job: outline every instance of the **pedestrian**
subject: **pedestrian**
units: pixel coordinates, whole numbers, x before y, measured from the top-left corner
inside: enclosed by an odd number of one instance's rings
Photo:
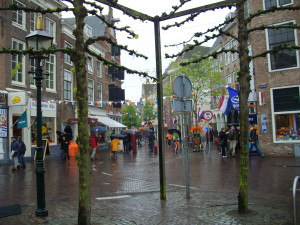
[[[154,147],[155,136],[153,132],[150,132],[148,138],[149,142],[148,145],[151,153],[152,151],[153,153]]]
[[[166,138],[168,146],[169,147],[171,147],[172,143],[172,136],[169,132],[166,134]],[[174,131],[174,133],[175,133],[175,132]]]
[[[90,137],[90,146],[92,150],[91,159],[92,161],[97,160],[96,156],[97,144],[97,138],[95,134],[92,134]]]
[[[18,169],[19,169],[18,157],[19,155],[19,145],[17,141],[17,137],[13,135],[11,145],[11,150],[10,155],[13,161],[13,166],[12,170],[13,172],[17,170]]]
[[[176,156],[177,155],[179,146],[180,137],[178,133],[176,132],[175,131],[172,135],[173,144],[174,148],[174,152]]]
[[[228,148],[229,154],[233,157],[235,157],[235,153],[237,141],[237,132],[234,126],[232,125],[230,129],[227,134],[227,138]]]
[[[249,151],[249,157],[251,157],[251,153],[254,146],[258,154],[261,158],[264,158],[265,157],[261,150],[259,149],[257,144],[258,140],[258,135],[257,135],[258,133],[256,129],[255,130],[255,125],[253,125],[250,129],[249,140],[250,144]]]
[[[70,125],[67,125],[64,129],[64,133],[68,134],[67,137],[67,139],[72,140],[73,138],[73,133],[72,129]]]
[[[222,158],[226,158],[227,157],[226,154],[226,144],[227,140],[225,130],[225,128],[221,128],[221,131],[219,132],[219,136],[218,140],[219,138],[218,144],[221,148],[221,154]]]
[[[117,138],[113,138],[113,140],[111,142],[111,150],[113,154],[114,159],[117,159],[118,150],[119,148],[120,142]]]
[[[70,166],[70,158],[68,150],[69,152],[69,139],[65,136],[67,135],[63,134],[59,137],[59,139],[61,146],[60,151],[61,149],[61,162],[64,162],[67,157],[68,162],[68,166]]]
[[[19,160],[18,158],[20,166],[21,167],[26,168],[26,166],[25,162],[24,157],[26,150],[26,146],[24,142],[22,141],[22,137],[20,136],[19,135],[17,139],[19,146]]]

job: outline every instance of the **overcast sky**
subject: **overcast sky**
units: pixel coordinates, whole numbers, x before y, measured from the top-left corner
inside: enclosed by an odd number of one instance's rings
[[[154,34],[154,26],[152,22],[144,22],[136,21],[126,16],[121,12],[117,10],[114,10],[114,18],[120,18],[119,26],[127,26],[129,25],[134,32],[138,34],[138,39],[129,40],[126,33],[117,32],[117,39],[119,44],[128,45],[128,47],[148,56],[148,60],[143,59],[130,56],[123,50],[121,54],[121,64],[129,68],[138,70],[149,73],[149,75],[156,76]],[[190,22],[183,26],[178,28],[172,28],[166,31],[161,30],[162,62],[164,71],[172,60],[173,59],[165,59],[164,53],[172,54],[179,52],[183,48],[181,46],[170,48],[171,47],[166,48],[165,45],[176,44],[190,39],[195,32],[205,31],[223,22],[225,17],[229,12],[228,8],[227,10],[218,10],[214,12],[208,12],[198,17],[192,22]],[[149,1],[141,0],[119,0],[118,3],[151,16],[160,15],[164,12],[170,12],[173,5],[178,5],[179,0],[153,0]],[[144,80],[137,75],[126,74],[124,83],[122,86],[126,93],[126,98],[136,102],[139,101],[141,94],[141,87]],[[208,3],[210,4],[219,1],[217,0],[213,1],[201,0],[194,0],[190,3],[187,3],[183,9],[189,9],[201,6]],[[161,23],[161,27],[168,24],[172,24],[175,20],[169,20],[169,21]],[[210,42],[204,46],[210,46],[214,43]],[[181,17],[180,21],[185,17]]]
[[[138,39],[128,39],[127,33],[123,32],[117,32],[117,39],[119,44],[126,45],[131,49],[136,51],[148,57],[148,60],[128,55],[125,51],[121,51],[121,64],[131,69],[137,70],[145,72],[154,77],[156,76],[154,32],[154,24],[151,22],[143,22],[136,20],[134,20],[115,9],[113,12],[115,18],[119,18],[121,20],[117,24],[118,27],[129,26],[131,30],[138,34]],[[173,59],[165,59],[165,53],[171,54],[175,54],[182,50],[182,45],[175,47],[163,47],[166,45],[177,44],[190,39],[195,32],[203,32],[223,22],[224,22],[225,16],[229,13],[228,9],[227,9],[204,13],[199,16],[192,22],[188,22],[183,26],[170,29],[166,31],[161,30],[162,61],[163,73]],[[169,13],[172,9],[172,6],[179,4],[179,0],[118,0],[118,3],[127,7],[152,16],[160,15],[165,12]],[[126,98],[135,102],[139,101],[141,96],[142,84],[147,81],[137,75],[125,74],[125,79],[122,87],[125,91]],[[186,4],[180,11],[193,8],[221,1],[219,0],[192,0]],[[185,17],[181,17],[174,20],[169,20],[161,23],[160,26],[162,27],[169,24],[172,24],[176,21],[182,21]],[[108,7],[105,7],[103,14],[108,14]],[[64,17],[71,17],[74,16],[67,13],[64,13]],[[210,46],[214,43],[212,41],[203,46]]]

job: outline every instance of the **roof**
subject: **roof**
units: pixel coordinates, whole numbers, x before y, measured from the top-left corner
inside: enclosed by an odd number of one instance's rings
[[[86,18],[85,16],[84,22],[92,28],[92,35],[93,37],[98,36],[103,36],[105,31],[105,25],[102,20],[95,16],[87,16]],[[63,20],[72,25],[75,25],[76,21],[74,17],[70,18],[63,18]]]

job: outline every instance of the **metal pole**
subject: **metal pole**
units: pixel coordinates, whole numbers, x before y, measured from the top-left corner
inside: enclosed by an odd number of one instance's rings
[[[186,101],[183,100],[185,99],[182,99],[184,103],[183,102],[184,120],[183,128],[184,130],[184,143],[185,161],[185,166],[186,184],[186,198],[190,198],[190,180],[189,163],[189,159],[188,144],[187,133],[188,135],[187,120],[187,112]],[[182,77],[183,81],[182,82],[183,86],[182,91],[183,91],[182,96],[185,96],[185,93],[184,93],[186,89],[185,86],[185,77]]]
[[[39,217],[43,217],[48,216],[48,211],[45,207],[45,194],[44,175],[45,171],[44,166],[44,151],[42,147],[42,121],[41,98],[41,92],[43,75],[43,71],[41,65],[41,58],[37,56],[36,61],[36,65],[35,76],[34,78],[36,83],[37,93],[37,97],[36,95],[37,101],[36,117],[37,123],[37,134],[36,159],[35,157],[36,168],[35,173],[36,171],[36,177],[37,199],[37,208],[35,212],[35,215]]]
[[[164,131],[163,110],[163,99],[162,78],[162,71],[161,50],[160,29],[160,22],[158,21],[154,21],[155,42],[156,58],[156,62],[157,84],[157,88],[158,110],[158,137],[159,159],[159,163],[160,185],[160,196],[161,200],[166,200],[166,186],[165,165],[165,152]]]

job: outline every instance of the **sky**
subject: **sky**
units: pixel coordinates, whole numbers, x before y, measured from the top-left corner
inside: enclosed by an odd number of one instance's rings
[[[130,30],[132,30],[138,35],[138,39],[128,39],[128,34],[124,32],[117,32],[117,40],[119,44],[126,45],[130,49],[147,56],[148,60],[142,58],[128,55],[126,51],[122,50],[121,55],[121,65],[131,69],[146,72],[151,76],[156,77],[155,51],[154,32],[154,26],[153,22],[144,22],[133,19],[125,15],[121,11],[114,9],[113,12],[114,18],[118,18],[121,20],[116,25],[119,27],[130,26]],[[206,30],[224,22],[225,16],[230,12],[229,9],[217,10],[213,12],[209,12],[203,13],[193,21],[187,23],[183,26],[169,29],[165,31],[161,29],[162,65],[162,71],[163,73],[173,59],[165,59],[165,53],[171,54],[175,54],[182,50],[183,46],[181,45],[174,47],[164,47],[167,45],[177,44],[190,39],[195,32],[204,32]],[[168,13],[172,11],[172,6],[179,4],[179,0],[118,0],[118,3],[127,7],[152,16],[160,15],[165,12]],[[140,101],[142,88],[142,83],[146,83],[146,79],[139,77],[138,75],[125,73],[125,79],[122,88],[125,89],[125,98],[134,102]],[[219,0],[192,0],[186,4],[179,11],[193,8],[221,1]],[[161,22],[160,27],[172,24],[176,21],[182,21],[185,17],[181,17],[179,18]],[[106,9],[102,12],[105,16],[108,12],[108,7],[104,7]],[[203,45],[204,46],[212,46],[213,41]],[[66,13],[64,17],[73,16]]]
[[[113,13],[115,18],[119,18],[121,20],[116,24],[119,26],[130,26],[131,31],[132,30],[139,35],[137,39],[127,39],[128,35],[123,32],[117,32],[117,40],[119,44],[127,45],[129,49],[133,49],[140,53],[150,57],[146,60],[129,55],[124,51],[121,52],[121,64],[129,68],[145,72],[152,76],[156,77],[154,30],[154,24],[151,22],[146,22],[136,21],[128,17],[118,10],[114,10]],[[173,59],[165,59],[165,53],[171,54],[175,54],[182,50],[183,46],[182,45],[175,47],[165,47],[165,45],[177,44],[190,39],[195,32],[203,32],[223,22],[224,22],[225,16],[229,13],[229,9],[213,11],[211,12],[203,13],[192,22],[190,22],[183,26],[169,29],[165,31],[161,29],[162,62],[162,71],[164,71]],[[151,16],[160,15],[164,12],[171,12],[173,4],[178,6],[179,0],[153,0],[149,1],[141,0],[119,0],[118,3],[120,4]],[[142,83],[147,81],[137,75],[125,74],[125,79],[122,88],[125,89],[125,93],[126,99],[136,102],[140,100],[142,87]],[[210,4],[219,1],[217,0],[213,1],[201,0],[193,0],[189,3],[186,3],[185,7],[182,10],[190,9],[204,5],[208,3]],[[159,25],[162,27],[168,24],[172,24],[176,21],[181,21],[184,17],[163,22]],[[211,46],[213,41],[203,45],[206,46]]]

